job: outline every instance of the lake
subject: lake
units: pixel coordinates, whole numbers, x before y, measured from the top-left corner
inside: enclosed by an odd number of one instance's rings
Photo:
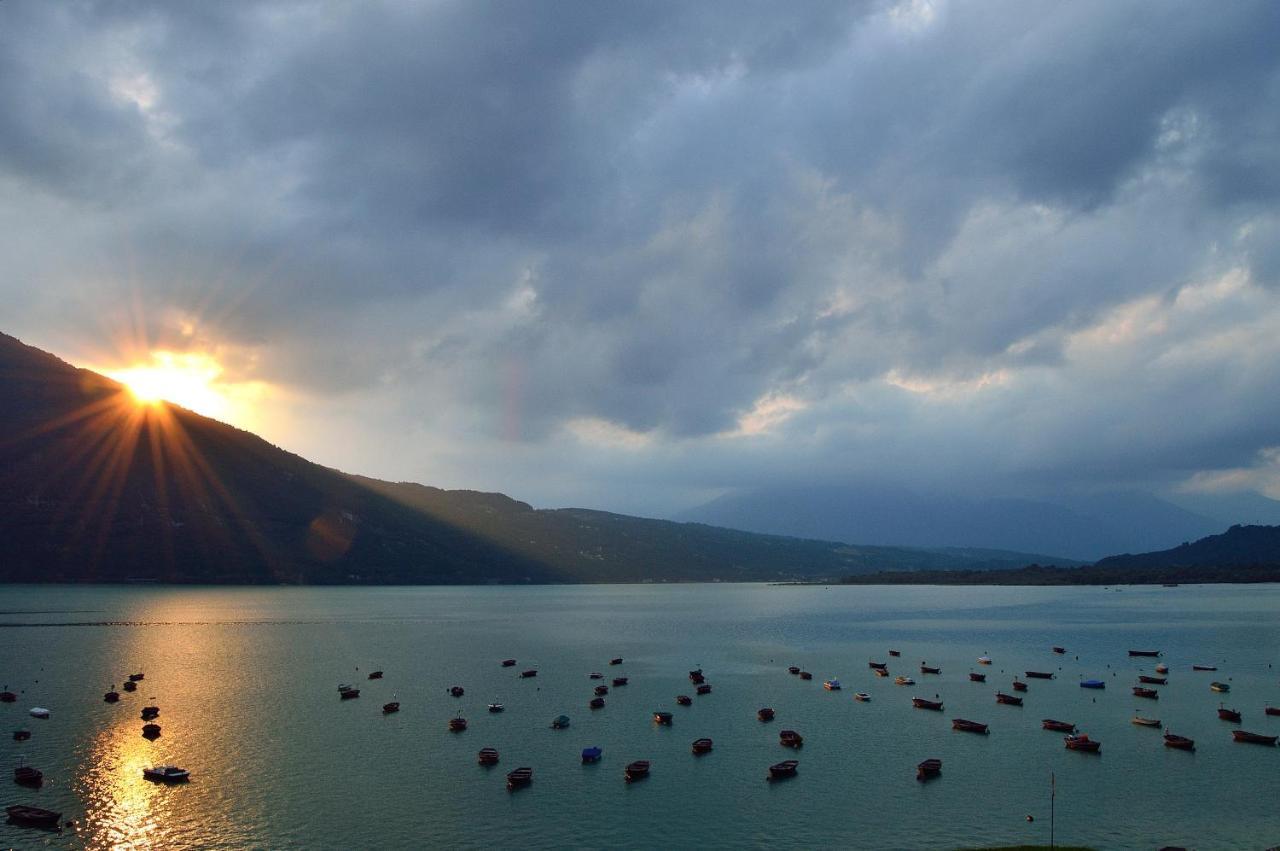
[[[1054,826],[1057,843],[1116,847],[1260,848],[1280,843],[1280,814],[1275,805],[1280,749],[1235,743],[1215,712],[1221,700],[1243,712],[1243,729],[1280,734],[1280,718],[1263,714],[1280,696],[1280,586],[1211,586],[1094,588],[641,585],[637,586],[314,588],[0,586],[0,681],[21,697],[0,707],[4,750],[44,771],[46,784],[35,791],[6,782],[4,801],[61,810],[78,825],[57,834],[0,824],[0,845],[27,848],[288,848],[533,846],[606,848],[773,847],[940,848],[1050,841],[1050,774],[1055,776]],[[1040,729],[1043,717],[1067,720],[1103,743],[1100,756],[1065,751],[1061,735]],[[994,694],[1027,670],[1053,671],[1054,680],[1030,680],[1023,708],[995,704]],[[1197,740],[1194,754],[1164,748],[1160,731],[1130,724],[1135,712],[1162,719],[1166,729]],[[141,767],[167,761],[192,770],[191,783],[156,786],[141,779]],[[1161,660],[1171,668],[1157,701],[1133,698],[1130,687]],[[607,694],[605,709],[589,710],[594,671],[631,680]],[[686,673],[701,666],[714,690],[683,708],[673,698],[695,692]],[[134,672],[146,672],[138,692],[107,705],[102,694]],[[766,783],[768,765],[793,756],[801,762],[795,779]],[[139,709],[160,705],[161,738],[142,739]],[[532,786],[509,794],[504,773],[520,765],[535,769]],[[918,681],[909,688],[871,675],[870,658]],[[625,784],[622,767],[635,758],[653,763],[649,779]],[[940,778],[917,783],[914,766],[929,756],[944,762]],[[954,716],[990,724],[988,737],[954,731]],[[790,728],[806,737],[797,754],[778,745],[778,732]],[[936,695],[946,704],[942,713],[913,709],[910,698]],[[475,753],[485,745],[501,751],[498,767],[479,767]],[[583,766],[578,755],[589,744],[605,750],[599,764]],[[695,758],[690,742],[712,736],[714,752]],[[1163,659],[1129,658],[1129,648],[1159,648]],[[363,689],[359,699],[339,700],[341,681]],[[1103,692],[1078,688],[1080,677],[1105,679]],[[659,708],[675,713],[670,727],[651,723]],[[462,734],[446,730],[458,713],[470,722]],[[792,663],[814,673],[812,682],[787,674]],[[777,710],[772,724],[755,719],[763,705]],[[48,721],[28,717],[32,705],[51,709]],[[920,674],[920,661],[942,667],[939,677]],[[1214,679],[1231,683],[1229,695],[1209,691]],[[9,731],[32,729],[30,741],[13,742]],[[567,730],[549,728],[560,713],[572,718]],[[395,699],[403,710],[383,716],[381,704]],[[1219,665],[1217,673],[1192,672],[1194,663]],[[842,680],[843,691],[823,690],[829,676]],[[967,680],[970,670],[989,674],[984,685]],[[500,715],[485,711],[495,699],[507,707]]]

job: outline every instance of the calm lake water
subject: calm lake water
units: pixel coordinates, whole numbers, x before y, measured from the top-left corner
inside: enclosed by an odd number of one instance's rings
[[[1050,772],[1056,775],[1056,840],[1105,848],[1261,848],[1280,843],[1280,749],[1234,743],[1216,712],[1221,697],[1242,711],[1244,729],[1280,734],[1280,717],[1264,717],[1265,704],[1280,704],[1280,586],[1075,588],[778,587],[759,584],[500,588],[159,588],[0,586],[0,683],[21,694],[17,704],[0,704],[4,749],[14,765],[20,755],[45,772],[45,787],[33,791],[5,782],[4,804],[29,803],[63,811],[78,827],[57,834],[0,824],[0,846],[156,848],[545,847],[785,847],[932,848],[1050,841]],[[1127,657],[1128,648],[1160,648],[1171,671],[1158,701],[1134,699],[1129,689],[1157,660]],[[1103,743],[1100,757],[1067,751],[1060,735],[1040,729],[1042,717],[1070,720]],[[993,694],[1026,670],[1053,670],[1056,680],[1031,680],[1023,708],[996,705]],[[142,766],[171,760],[193,771],[187,786],[154,786],[141,779]],[[1164,749],[1160,731],[1131,725],[1135,710],[1197,741],[1195,754]],[[592,670],[631,678],[591,712]],[[138,692],[108,706],[101,695],[136,670],[146,674]],[[702,666],[714,691],[681,708],[673,698],[694,692],[686,672]],[[139,709],[150,702],[161,706],[159,740],[142,739]],[[767,766],[794,755],[801,761],[796,779],[766,783]],[[508,794],[504,772],[522,764],[534,767],[533,786]],[[871,676],[869,658],[918,680],[913,688]],[[641,757],[652,761],[652,777],[628,786],[621,767]],[[914,766],[927,756],[943,759],[942,777],[917,783]],[[951,731],[953,716],[990,723],[989,737]],[[474,756],[483,745],[501,750],[498,768],[479,767]],[[798,755],[777,744],[784,727],[805,735]],[[912,709],[912,695],[944,700],[943,714]],[[714,753],[694,758],[688,745],[702,735],[715,739]],[[578,754],[588,744],[605,749],[601,763],[583,767]],[[460,712],[471,723],[464,733],[448,733],[446,722]],[[339,682],[359,685],[360,699],[339,701]],[[1106,679],[1106,691],[1081,690],[1080,676]],[[650,722],[657,708],[676,714],[670,728]],[[786,673],[790,663],[814,672],[810,683]],[[1229,696],[1208,690],[1213,678],[1231,682]],[[921,676],[920,660],[942,667],[942,676]],[[776,722],[756,721],[760,706],[776,708]],[[395,696],[403,711],[384,717],[380,707]],[[44,722],[26,715],[37,704],[53,711]],[[573,719],[567,731],[548,726],[562,712]],[[12,742],[9,730],[32,729],[31,741]],[[1192,673],[1192,663],[1218,664],[1218,673]],[[821,680],[835,676],[845,690],[825,692]],[[968,682],[970,670],[986,670],[987,684]],[[485,711],[493,699],[506,703],[502,715]],[[869,704],[853,701],[855,690],[873,694]],[[456,683],[467,690],[460,700],[446,693]]]

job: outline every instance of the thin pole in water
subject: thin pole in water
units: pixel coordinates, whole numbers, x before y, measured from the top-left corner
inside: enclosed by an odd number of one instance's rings
[[[1054,803],[1056,796],[1056,781],[1054,773],[1051,771],[1051,836],[1050,849],[1055,848],[1054,829]]]

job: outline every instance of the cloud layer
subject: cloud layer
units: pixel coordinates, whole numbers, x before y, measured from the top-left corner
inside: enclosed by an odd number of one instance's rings
[[[505,490],[541,505],[575,503],[662,514],[727,488],[875,476],[930,488],[1030,492],[1117,486],[1273,489],[1280,425],[1280,8],[1274,4],[984,3],[601,3],[128,4],[0,4],[0,225],[6,329],[81,362],[101,362],[122,329],[158,345],[214,351],[231,381],[265,381],[278,389],[258,426],[273,439],[327,463],[382,476]]]

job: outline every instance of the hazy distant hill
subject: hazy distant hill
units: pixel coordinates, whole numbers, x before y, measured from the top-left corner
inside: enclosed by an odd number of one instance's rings
[[[905,570],[1016,566],[1026,560],[1017,554],[862,547],[631,517],[581,509],[538,510],[500,494],[454,491],[349,476],[288,453],[251,434],[176,407],[139,408],[117,384],[0,333],[0,581],[117,581],[133,579],[185,582],[430,583],[777,579],[830,577],[876,569]]]
[[[1244,567],[1260,565],[1280,565],[1280,526],[1235,525],[1224,533],[1210,536],[1166,550],[1133,555],[1129,554],[1117,555],[1102,559],[1095,565],[1100,568],[1115,569],[1201,567]]]
[[[1023,552],[1047,552],[1087,562],[1117,552],[1159,549],[1219,531],[1225,524],[1140,492],[1112,493],[1056,502],[1006,498],[977,499],[961,494],[927,495],[883,483],[872,482],[842,487],[821,486],[736,492],[677,515],[677,519],[690,520],[757,532],[859,542],[867,544],[924,547],[990,547]]]

